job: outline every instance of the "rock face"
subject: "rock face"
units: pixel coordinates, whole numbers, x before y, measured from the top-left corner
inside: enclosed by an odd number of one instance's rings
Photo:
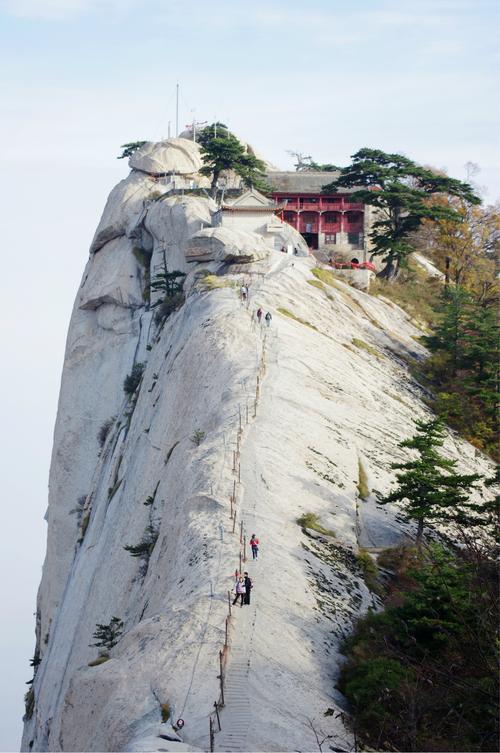
[[[197,173],[203,165],[198,144],[185,138],[171,138],[161,142],[148,142],[132,154],[129,160],[130,168],[154,175],[168,173],[176,173],[182,175],[189,175]]]
[[[262,237],[250,232],[221,227],[204,229],[195,234],[189,241],[186,251],[186,260],[191,261],[200,261],[235,262],[248,263],[265,259],[270,253],[269,246]]]
[[[423,357],[424,349],[413,339],[418,332],[401,309],[343,284],[318,286],[312,274],[313,259],[289,257],[260,244],[262,239],[210,228],[214,206],[210,199],[177,197],[148,201],[147,184],[132,175],[111,193],[77,297],[68,335],[50,477],[47,554],[38,599],[37,649],[42,657],[34,679],[34,713],[25,725],[22,750],[47,751],[208,750],[210,714],[219,695],[219,654],[225,640],[228,594],[240,561],[240,522],[246,539],[255,531],[261,542],[259,560],[244,563],[254,581],[251,606],[234,608],[228,627],[230,647],[224,669],[227,697],[215,750],[314,750],[317,744],[309,721],[338,748],[348,749],[352,742],[338,715],[345,703],[334,685],[341,661],[339,646],[355,618],[378,600],[365,584],[355,556],[359,546],[379,548],[397,542],[409,531],[390,510],[377,506],[373,491],[385,491],[393,479],[389,464],[403,455],[396,445],[412,431],[411,418],[427,415],[422,389],[412,380],[405,365],[405,356]],[[148,281],[164,257],[168,268],[188,272],[187,299],[162,325],[155,322],[149,303]],[[114,615],[124,621],[124,633],[102,664],[89,666],[98,655],[92,637],[97,624],[108,624]],[[470,446],[450,435],[446,450],[467,469],[488,467]],[[303,513],[314,513],[332,536],[320,536],[296,523]],[[123,381],[137,363],[145,366],[134,394],[124,395]],[[367,475],[371,495],[361,501],[357,489],[361,466]],[[179,742],[162,720],[168,706],[169,722],[184,719]],[[258,306],[273,314],[271,326],[260,326],[253,315]],[[249,307],[239,300],[237,289],[243,280],[250,287]],[[211,290],[198,282],[208,271],[217,276],[218,286]],[[97,435],[107,420],[111,425],[101,447]],[[135,557],[123,547],[142,545],[143,557]],[[228,739],[236,719],[240,737]],[[230,519],[232,494],[237,519]]]

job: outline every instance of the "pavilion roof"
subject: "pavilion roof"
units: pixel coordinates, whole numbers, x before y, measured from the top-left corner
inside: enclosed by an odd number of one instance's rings
[[[324,186],[338,178],[340,171],[325,172],[313,171],[284,171],[282,172],[271,172],[267,174],[266,180],[272,187],[274,192],[291,193],[300,193],[321,194]],[[337,193],[353,193],[357,188],[343,188]]]

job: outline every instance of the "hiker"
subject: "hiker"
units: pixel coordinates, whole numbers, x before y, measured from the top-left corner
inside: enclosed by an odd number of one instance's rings
[[[263,311],[261,307],[259,307],[256,313],[257,319],[259,324],[261,324],[261,320],[263,315]]]
[[[233,601],[233,605],[236,605],[237,601],[241,596],[241,607],[243,606],[245,597],[245,583],[244,579],[241,575],[237,580],[235,586],[235,591],[236,593],[235,598]]]
[[[250,605],[250,600],[251,590],[253,587],[252,579],[249,577],[248,572],[244,572],[244,579],[245,589],[244,604],[249,605]]]
[[[247,286],[243,284],[240,289],[240,294],[242,302],[247,300],[248,293],[248,289]]]
[[[272,316],[270,312],[268,311],[265,316],[265,320],[268,327],[270,326],[272,320]]]
[[[259,541],[260,540],[256,537],[255,533],[253,533],[250,539],[250,544],[252,552],[252,556],[254,560],[258,559]]]

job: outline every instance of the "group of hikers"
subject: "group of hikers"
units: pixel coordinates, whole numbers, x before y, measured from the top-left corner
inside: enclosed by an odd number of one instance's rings
[[[256,312],[256,316],[259,324],[262,324],[262,318],[264,318],[265,324],[269,327],[271,323],[272,319],[272,314],[268,311],[265,315],[263,310],[260,306]],[[249,286],[246,284],[242,284],[240,288],[240,298],[243,303],[247,303],[249,295]]]
[[[242,576],[237,570],[235,574],[236,579],[234,591],[235,591],[235,597],[233,601],[233,605],[237,604],[239,599],[241,603],[241,608],[244,605],[250,605],[250,601],[251,591],[253,587],[253,583],[247,571],[245,571]],[[258,560],[259,540],[253,532],[249,542],[252,552],[252,556],[253,560]]]
[[[263,315],[264,315],[263,308],[259,307],[256,312],[256,316],[259,324],[261,324]],[[272,320],[272,316],[270,312],[269,311],[265,314],[264,319],[268,328],[270,325]]]

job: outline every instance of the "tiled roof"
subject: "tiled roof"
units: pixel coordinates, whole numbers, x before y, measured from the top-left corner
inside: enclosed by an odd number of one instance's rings
[[[301,172],[290,171],[286,172],[271,172],[266,176],[266,180],[273,188],[275,192],[292,193],[321,193],[323,186],[329,184],[339,176],[339,171],[331,172],[323,172],[307,171]],[[341,188],[340,193],[350,193],[357,189]]]

